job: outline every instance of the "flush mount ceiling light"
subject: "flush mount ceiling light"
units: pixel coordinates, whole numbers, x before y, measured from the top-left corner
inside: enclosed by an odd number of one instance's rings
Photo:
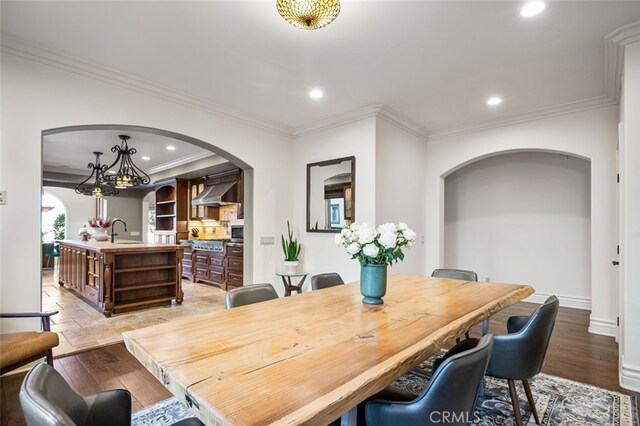
[[[546,5],[545,1],[541,0],[533,0],[535,1],[530,1],[525,4],[522,8],[520,14],[524,17],[531,17],[539,14],[545,9]]]
[[[288,22],[292,25],[299,28],[308,30],[319,29],[329,24],[334,21],[340,12],[340,0],[276,0],[276,6],[279,14]]]
[[[117,153],[117,157],[114,163],[109,166],[107,170],[115,170],[116,174],[108,174],[105,178],[110,185],[120,189],[128,188],[148,184],[151,178],[141,169],[133,163],[131,156],[137,153],[137,149],[128,147],[128,141],[130,137],[126,135],[118,135],[121,141],[121,145],[115,145],[110,151]]]
[[[323,92],[319,89],[314,89],[309,92],[309,97],[313,99],[319,99],[323,97],[324,96]]]
[[[490,106],[494,106],[498,105],[502,103],[502,98],[495,96],[490,98],[489,98],[486,103]]]
[[[87,167],[92,170],[92,171],[88,178],[83,181],[75,188],[75,192],[79,194],[93,196],[97,198],[105,196],[113,196],[118,194],[118,190],[109,184],[105,178],[104,174],[108,167],[107,165],[100,165],[100,157],[103,152],[92,152],[96,157],[95,163],[89,163]]]

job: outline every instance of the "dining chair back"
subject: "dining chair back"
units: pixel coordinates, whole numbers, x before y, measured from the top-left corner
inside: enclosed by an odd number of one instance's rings
[[[270,300],[279,298],[275,290],[271,284],[265,283],[267,284],[257,284],[240,287],[228,291],[225,296],[225,308],[229,309],[241,306]]]
[[[507,379],[509,386],[517,426],[523,425],[514,380],[521,380],[536,423],[540,424],[537,412],[531,392],[528,380],[538,374],[542,367],[552,334],[559,306],[559,302],[556,296],[551,296],[530,316],[515,316],[508,318],[507,327],[508,334],[495,337],[491,359],[487,371],[487,375],[496,378]]]
[[[431,275],[432,277],[453,279],[469,281],[478,281],[476,272],[468,270],[454,269],[449,269],[443,268],[441,269],[435,269]]]
[[[111,390],[85,396],[80,395],[74,392],[59,372],[47,364],[40,363],[32,367],[23,380],[19,395],[20,402],[27,426],[69,426],[73,425],[82,426],[131,426],[131,419],[132,400],[129,391],[122,389]],[[204,426],[197,418],[191,417],[172,424],[174,426]]]
[[[344,284],[344,282],[339,274],[335,273],[321,273],[323,274],[318,274],[311,277],[311,286],[313,291],[314,291]]]
[[[486,335],[478,342],[476,346],[465,351],[452,355],[443,361],[434,373],[430,381],[418,397],[410,401],[404,399],[405,392],[398,392],[390,386],[365,404],[364,413],[367,426],[416,425],[440,425],[444,423],[448,425],[466,425],[471,421],[478,391],[487,367],[492,348],[493,340],[493,335]],[[400,397],[394,397],[394,393]],[[380,395],[383,399],[378,399]]]

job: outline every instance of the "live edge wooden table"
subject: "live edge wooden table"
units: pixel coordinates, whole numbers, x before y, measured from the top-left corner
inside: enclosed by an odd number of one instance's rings
[[[124,341],[129,351],[205,424],[261,425],[328,424],[392,382],[478,322],[532,294],[533,288],[526,285],[469,282],[418,276],[397,275],[389,277],[387,293],[382,306],[363,305],[358,283],[349,284],[213,313],[183,318],[159,325],[124,333]]]

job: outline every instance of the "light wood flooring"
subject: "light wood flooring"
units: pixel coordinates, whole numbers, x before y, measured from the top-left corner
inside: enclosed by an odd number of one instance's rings
[[[59,313],[51,317],[52,325],[51,329],[59,334],[60,345],[54,349],[54,356],[59,356],[122,341],[122,332],[128,331],[166,322],[179,317],[201,314],[224,309],[224,298],[225,292],[216,287],[204,284],[196,284],[183,279],[182,284],[185,295],[182,305],[169,304],[126,313],[116,314],[109,318],[105,318],[96,308],[70,290],[59,285],[56,271],[48,270],[43,270],[42,293],[42,311],[59,311]]]
[[[595,335],[588,333],[589,311],[560,308],[556,324],[543,369],[545,373],[617,391],[634,394],[618,387],[618,348],[613,338]],[[87,394],[110,389],[127,388],[132,394],[134,411],[154,404],[172,395],[131,355],[121,343],[55,359],[55,366],[78,393]],[[23,425],[24,421],[19,405],[18,392],[24,373],[3,377],[0,381],[0,425]],[[506,319],[512,315],[529,315],[538,305],[521,302],[495,315],[490,321],[490,333],[501,334],[506,332]],[[480,336],[479,326],[472,330],[472,335]]]

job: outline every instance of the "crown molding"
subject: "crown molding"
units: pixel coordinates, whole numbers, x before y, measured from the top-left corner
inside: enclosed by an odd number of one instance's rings
[[[499,128],[566,115],[589,110],[614,106],[618,104],[617,100],[613,100],[606,96],[596,97],[536,110],[495,120],[475,123],[459,127],[449,128],[431,132],[427,141],[432,141]]]
[[[149,175],[173,168],[215,155],[215,154],[209,151],[205,151],[203,152],[199,152],[186,156],[152,167],[147,170],[147,174]]]
[[[43,48],[3,34],[0,38],[0,48],[2,52],[103,82],[115,85],[140,93],[151,96],[176,104],[228,119],[282,136],[291,137],[291,129],[278,123],[266,120],[226,107],[205,100],[152,82],[135,76],[64,54],[55,50]]]
[[[605,74],[606,96],[618,102],[620,96],[621,82],[624,54],[624,47],[631,43],[640,41],[640,21],[620,27],[604,37],[605,59]]]
[[[296,128],[293,134],[294,138],[298,138],[325,131],[369,118],[379,118],[402,129],[419,138],[426,141],[428,136],[427,130],[384,105],[379,104],[370,106],[344,114],[339,115],[320,120],[307,125]]]

